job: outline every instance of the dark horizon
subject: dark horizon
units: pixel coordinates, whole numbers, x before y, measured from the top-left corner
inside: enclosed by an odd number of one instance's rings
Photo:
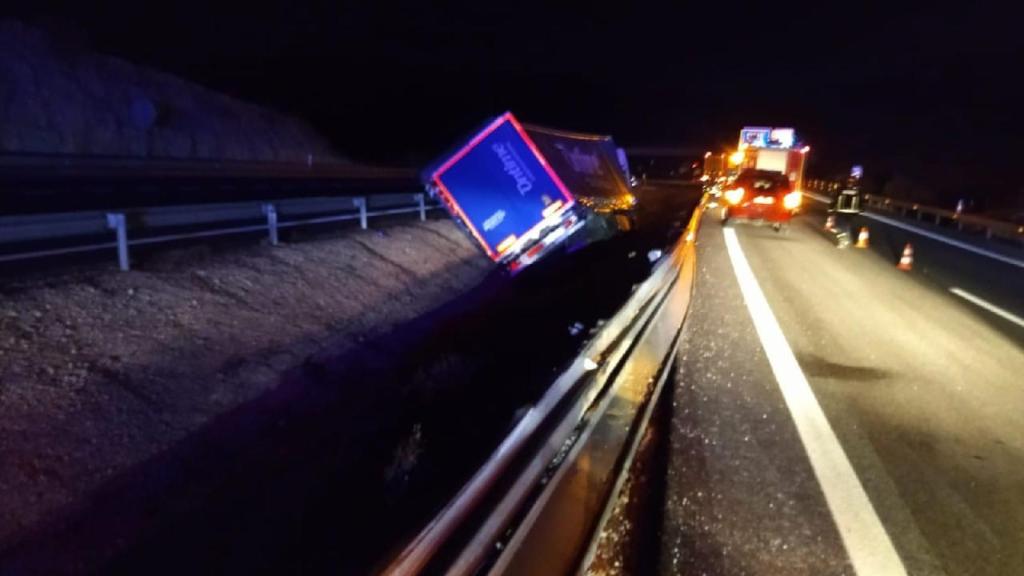
[[[417,4],[397,13],[373,6],[294,5],[279,1],[264,2],[241,11],[187,1],[163,6],[111,1],[105,10],[84,6],[15,15],[60,37],[102,52],[170,72],[214,89],[303,118],[331,140],[340,153],[361,161],[420,165],[485,118],[509,109],[528,122],[613,135],[620,144],[694,146],[712,149],[733,146],[743,125],[792,125],[813,150],[811,172],[820,175],[840,174],[852,164],[863,164],[870,179],[900,177],[929,188],[944,200],[959,195],[1006,204],[1023,202],[1024,190],[1015,179],[1014,133],[1024,127],[1010,74],[1024,61],[1024,42],[1013,31],[1014,18],[975,6],[952,12],[887,9],[878,13],[821,6],[784,15],[778,8],[735,9],[739,16],[709,7],[637,8],[585,13],[561,7],[527,13],[498,5],[442,10]]]

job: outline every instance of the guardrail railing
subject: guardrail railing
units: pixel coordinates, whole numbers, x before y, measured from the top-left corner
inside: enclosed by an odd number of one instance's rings
[[[867,193],[864,197],[865,207],[897,214],[904,218],[910,218],[935,224],[937,226],[951,226],[960,231],[975,231],[983,234],[986,239],[997,238],[1024,245],[1024,225],[988,218],[981,216],[956,212],[956,211]],[[837,183],[818,180],[808,180],[808,189],[829,194],[842,188]]]
[[[695,238],[704,202],[693,213],[687,230],[670,254],[661,260],[647,279],[524,416],[472,478],[447,505],[384,569],[384,575],[439,573],[462,575],[489,573],[570,573],[588,561],[597,535],[617,494],[655,402],[667,377],[691,295],[695,268]]]
[[[120,269],[126,271],[130,269],[130,247],[191,239],[246,233],[265,232],[272,245],[278,245],[280,229],[285,228],[358,219],[361,227],[366,230],[370,217],[418,212],[420,220],[426,220],[426,211],[441,207],[422,193],[399,193],[344,197],[289,198],[270,202],[244,202],[152,207],[112,211],[95,211],[30,215],[0,216],[0,263],[115,248]]]

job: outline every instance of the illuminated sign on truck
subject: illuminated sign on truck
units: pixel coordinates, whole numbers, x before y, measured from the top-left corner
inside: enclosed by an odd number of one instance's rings
[[[795,132],[793,128],[776,127],[746,127],[741,130],[739,145],[739,149],[752,148],[789,149],[794,147],[796,140]]]

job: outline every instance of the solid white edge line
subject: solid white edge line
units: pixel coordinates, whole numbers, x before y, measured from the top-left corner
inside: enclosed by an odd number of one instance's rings
[[[877,214],[865,212],[861,215],[919,235],[926,237],[984,256],[1024,269],[1024,262],[999,254],[956,240],[913,226],[907,225],[892,219]]]
[[[950,238],[929,231],[915,226],[908,225],[887,217],[865,211],[860,214],[864,216],[919,235],[984,256],[1024,269],[1024,262],[1010,257],[1006,256]],[[828,199],[817,194],[805,192],[806,195],[821,203],[829,203]]]
[[[957,287],[950,287],[949,291],[954,294],[988,311],[1020,326],[1024,328],[1024,319],[1023,319],[1000,307]]]
[[[734,229],[724,228],[726,248],[747,307],[764,350],[818,481],[855,572],[862,576],[906,576],[906,569],[816,398],[789,345],[753,273],[740,245]]]

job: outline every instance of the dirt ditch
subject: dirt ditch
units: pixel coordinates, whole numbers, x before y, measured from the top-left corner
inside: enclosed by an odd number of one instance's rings
[[[281,374],[321,350],[342,350],[458,296],[480,281],[492,267],[450,221],[396,224],[376,230],[316,236],[273,248],[251,242],[212,247],[207,245],[159,251],[142,261],[134,272],[124,273],[93,263],[75,268],[17,269],[0,279],[0,506],[0,550],[18,535],[127,468],[172,445],[218,416],[273,389]]]

